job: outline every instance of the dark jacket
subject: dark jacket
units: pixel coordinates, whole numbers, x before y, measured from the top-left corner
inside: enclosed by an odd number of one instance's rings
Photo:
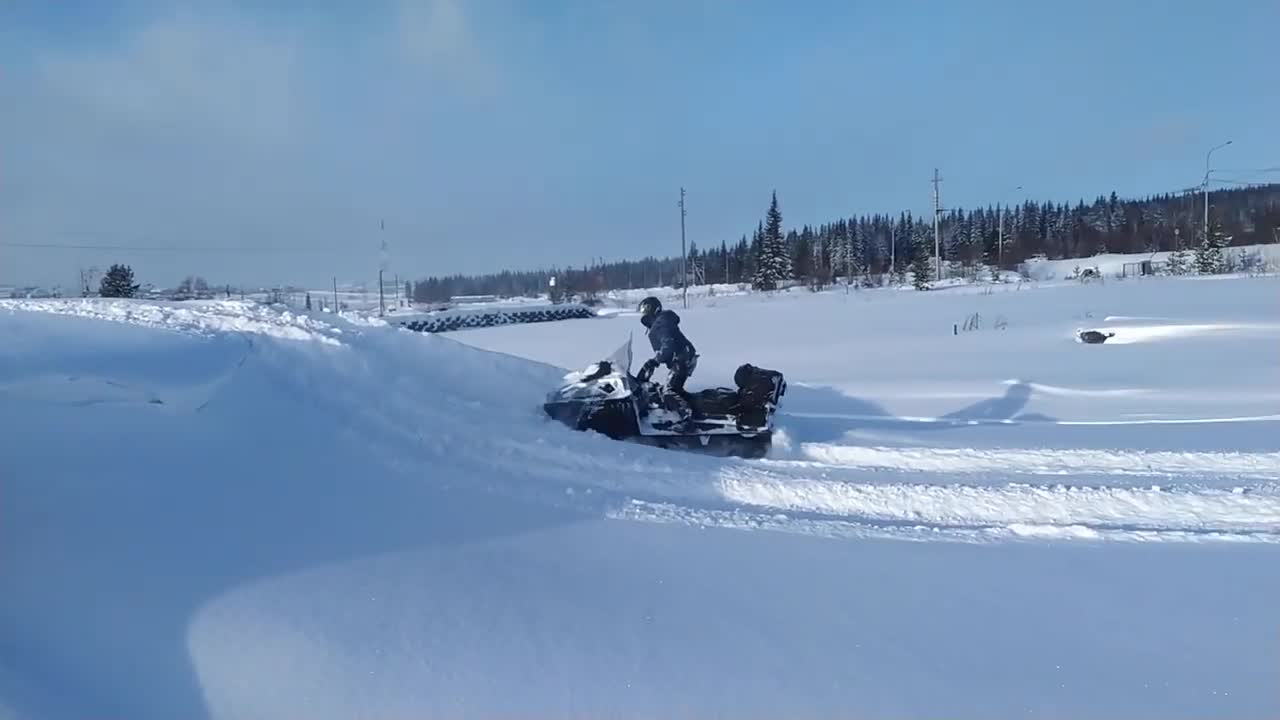
[[[648,325],[648,336],[652,347],[655,352],[655,358],[660,364],[667,365],[677,358],[685,360],[691,359],[696,353],[695,348],[678,327],[680,320],[679,316],[672,310],[664,309],[655,314]]]

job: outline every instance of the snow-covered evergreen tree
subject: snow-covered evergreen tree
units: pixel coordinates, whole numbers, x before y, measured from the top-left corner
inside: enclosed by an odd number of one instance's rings
[[[969,237],[970,245],[968,256],[976,259],[986,257],[993,225],[991,221],[992,211],[988,208],[978,208],[970,217],[970,233]]]
[[[796,278],[804,282],[812,283],[815,273],[815,269],[813,265],[812,246],[812,235],[807,226],[799,235],[794,238],[794,247],[793,267]]]
[[[906,278],[908,267],[908,263],[900,259],[893,272],[894,282],[898,285],[902,285],[906,283]]]
[[[774,271],[777,281],[780,282],[791,279],[793,275],[790,253],[782,231],[782,217],[778,205],[775,191],[772,198],[770,210],[767,216],[766,229],[766,239],[771,241],[772,245],[771,255],[775,264]]]
[[[781,282],[791,277],[791,259],[782,230],[782,218],[778,205],[775,191],[772,197],[771,203],[762,232],[753,281],[753,285],[756,289],[769,290],[777,289]]]
[[[823,288],[830,281],[830,273],[829,266],[826,264],[827,254],[826,244],[823,233],[814,233],[811,240],[812,244],[811,251],[812,257],[811,261],[816,285]]]
[[[1195,263],[1197,271],[1201,274],[1219,274],[1225,272],[1225,249],[1228,245],[1229,239],[1224,234],[1218,220],[1214,217],[1211,221],[1209,232],[1202,238],[1195,251]]]
[[[913,287],[917,290],[927,290],[933,277],[932,258],[932,246],[929,240],[928,228],[922,225],[917,227],[914,234],[913,253],[911,267]]]
[[[1107,209],[1107,200],[1100,196],[1095,199],[1094,203],[1086,208],[1082,208],[1085,223],[1088,229],[1098,233],[1104,233],[1108,230],[1109,220]]]
[[[100,281],[99,293],[101,297],[113,297],[132,298],[141,285],[133,283],[134,275],[130,266],[118,264],[113,264]]]
[[[753,234],[749,249],[747,268],[743,279],[747,281],[748,277],[754,286],[764,255],[763,222],[759,222],[757,228]]]
[[[1116,192],[1112,191],[1107,203],[1108,217],[1107,233],[1117,234],[1124,231],[1126,223],[1126,214],[1124,205],[1119,199]]]
[[[865,259],[867,252],[868,229],[865,221],[858,223],[851,223],[850,230],[851,273],[853,277],[859,277],[865,272]]]
[[[842,221],[834,226],[833,231],[831,259],[832,275],[846,278],[847,283],[850,277],[850,269],[852,265],[851,247],[849,238],[847,225]]]

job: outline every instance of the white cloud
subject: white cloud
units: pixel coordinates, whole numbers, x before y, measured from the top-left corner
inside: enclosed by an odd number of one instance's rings
[[[47,53],[40,59],[40,78],[48,89],[90,110],[148,132],[212,132],[248,140],[277,140],[289,135],[293,119],[293,81],[296,53],[293,43],[264,35],[247,26],[222,19],[212,20],[183,16],[160,19],[136,31],[118,46],[107,51],[81,54]]]
[[[490,96],[499,90],[502,78],[495,58],[483,50],[460,0],[401,0],[397,20],[401,49],[405,56],[425,69],[439,79],[453,83],[464,91],[477,96]]]

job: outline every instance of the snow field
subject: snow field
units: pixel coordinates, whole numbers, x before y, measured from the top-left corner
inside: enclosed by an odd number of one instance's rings
[[[1279,379],[1273,355],[1276,279],[1205,283],[1169,280],[979,292],[745,295],[682,311],[683,325],[703,354],[693,386],[725,383],[741,361],[784,370],[791,381],[775,455],[762,461],[726,460],[655,450],[570,431],[541,417],[539,402],[565,371],[594,361],[639,329],[632,315],[424,336],[349,317],[288,314],[233,302],[165,305],[119,301],[0,302],[0,569],[0,707],[13,717],[257,717],[863,715],[1204,717],[1274,715],[1276,556],[1280,534]],[[1075,329],[1190,324],[1232,327],[1093,347],[1074,342]],[[971,313],[1008,319],[1007,328],[951,333]]]
[[[1277,540],[1280,527],[1280,372],[1255,350],[1260,342],[1280,340],[1280,324],[1263,301],[1275,291],[1275,279],[1240,280],[1198,297],[1185,292],[1187,281],[1170,279],[1096,286],[1070,285],[949,297],[892,291],[797,293],[724,299],[715,307],[695,306],[683,312],[683,327],[702,353],[691,387],[730,383],[731,371],[741,361],[785,370],[791,386],[779,419],[783,436],[770,460],[720,466],[713,487],[601,472],[606,488],[644,503],[685,505],[677,515],[701,524],[726,507],[859,524],[859,535],[900,535],[902,525],[926,527],[935,538],[1041,537],[1057,528],[1085,528],[1062,538],[1154,540]],[[633,316],[608,319],[458,333],[461,341],[570,367],[587,364],[632,332],[644,353],[644,336]],[[1005,317],[1007,327],[952,334],[938,302],[955,311]],[[1081,320],[1134,340],[1130,347],[1081,346],[1073,337]],[[1185,313],[1184,319],[1163,315],[1156,326],[1133,316],[1154,307]],[[1147,332],[1151,328],[1179,327],[1190,322],[1191,333]],[[812,526],[793,518],[796,531]],[[636,518],[635,506],[617,511]],[[771,529],[789,527],[775,517]]]

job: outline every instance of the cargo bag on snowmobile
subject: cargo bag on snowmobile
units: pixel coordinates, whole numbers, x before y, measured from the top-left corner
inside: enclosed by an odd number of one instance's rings
[[[734,381],[738,388],[737,409],[738,423],[739,427],[763,427],[768,421],[768,416],[785,392],[786,384],[782,374],[778,371],[761,368],[748,364],[743,364],[735,371]]]

